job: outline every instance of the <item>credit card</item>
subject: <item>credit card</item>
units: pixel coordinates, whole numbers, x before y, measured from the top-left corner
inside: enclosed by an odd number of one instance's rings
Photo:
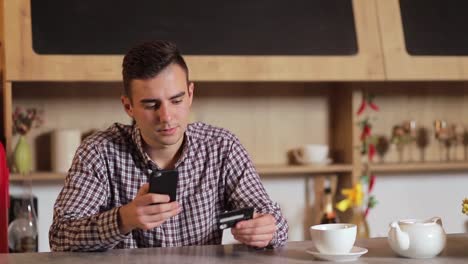
[[[246,208],[242,208],[227,212],[221,213],[218,221],[218,225],[219,229],[225,229],[233,227],[240,221],[252,219],[253,217],[254,211],[254,207],[244,207]]]

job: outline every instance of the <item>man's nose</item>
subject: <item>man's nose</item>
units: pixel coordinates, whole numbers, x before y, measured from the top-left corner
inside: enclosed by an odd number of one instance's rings
[[[171,110],[169,105],[165,104],[161,104],[160,109],[159,107],[158,113],[160,121],[161,122],[167,122],[171,121]]]

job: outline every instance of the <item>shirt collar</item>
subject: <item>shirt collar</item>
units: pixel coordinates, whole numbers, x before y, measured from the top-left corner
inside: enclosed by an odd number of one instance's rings
[[[156,166],[160,171],[161,169],[149,156],[144,150],[143,146],[143,142],[140,130],[136,124],[134,124],[133,127],[132,134],[132,138],[135,143],[137,147],[138,152],[143,159],[147,165]],[[192,144],[193,146],[193,139],[189,130],[189,129],[188,125],[187,128],[185,132],[184,133],[184,141],[182,145],[182,151],[181,155],[179,159],[175,164],[175,168],[179,167],[179,165],[183,163],[189,156],[189,150],[191,146]]]

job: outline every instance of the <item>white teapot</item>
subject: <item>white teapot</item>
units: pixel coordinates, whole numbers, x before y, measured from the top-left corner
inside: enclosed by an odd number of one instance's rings
[[[399,255],[410,258],[431,258],[439,254],[444,249],[446,242],[446,235],[442,226],[441,217],[434,217],[428,220],[418,220],[412,219],[395,221],[390,224],[390,230],[388,236],[388,241],[393,251]]]

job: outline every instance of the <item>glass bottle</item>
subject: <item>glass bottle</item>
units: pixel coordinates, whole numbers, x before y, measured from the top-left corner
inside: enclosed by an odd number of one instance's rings
[[[355,207],[353,210],[353,215],[351,219],[351,223],[355,224],[357,227],[357,238],[369,238],[369,227],[366,219],[364,215],[364,212],[361,207]]]
[[[338,222],[337,215],[334,209],[333,204],[333,199],[332,195],[331,188],[327,187],[324,191],[324,211],[322,215],[321,222],[319,223],[323,224],[336,223]]]
[[[32,193],[30,193],[24,196],[22,200],[21,205],[17,210],[15,219],[10,224],[8,228],[8,244],[11,252],[38,252],[37,244],[38,235],[37,222],[37,217],[35,212]]]

